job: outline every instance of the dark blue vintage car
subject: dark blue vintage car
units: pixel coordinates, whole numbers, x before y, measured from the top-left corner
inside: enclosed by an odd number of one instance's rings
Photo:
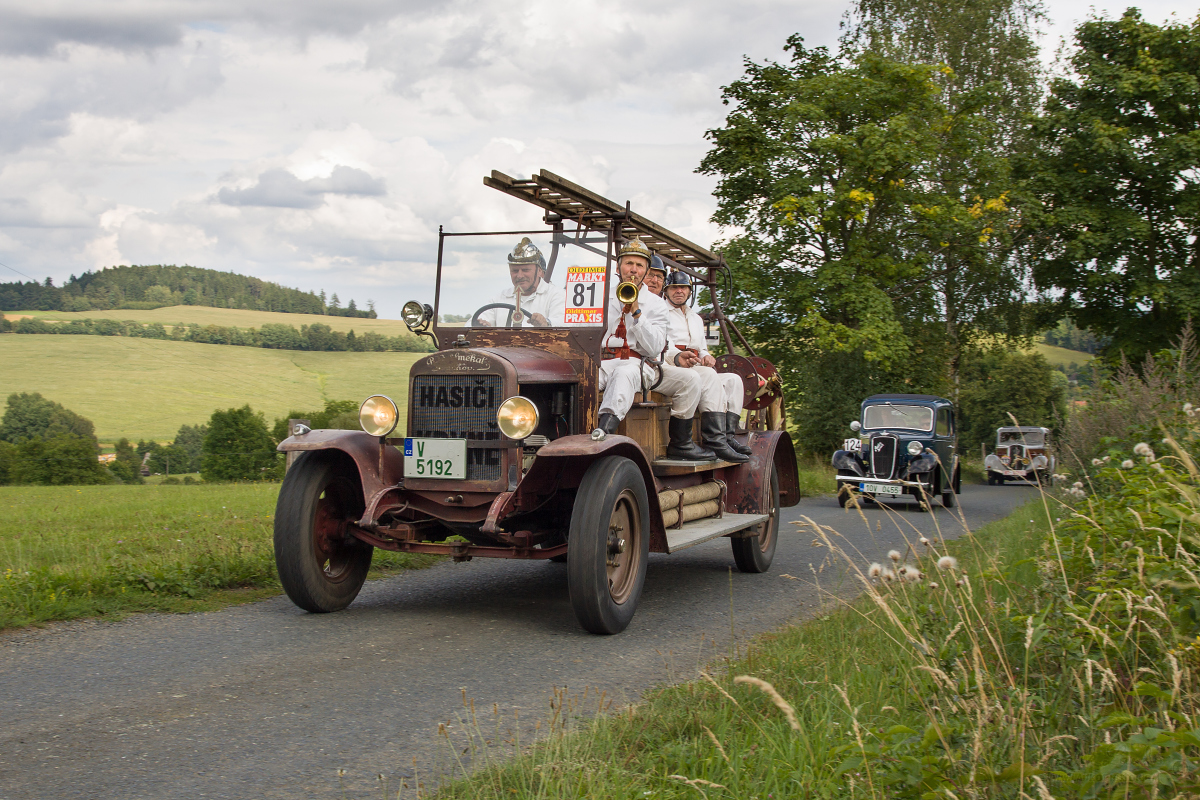
[[[832,462],[838,473],[836,477],[839,503],[843,508],[853,495],[863,495],[875,500],[901,499],[906,495],[913,496],[923,508],[934,496],[939,494],[943,507],[954,507],[961,485],[957,446],[955,409],[950,401],[937,396],[909,394],[880,394],[863,400],[860,418],[849,425],[857,436],[845,440],[843,448],[834,454]]]

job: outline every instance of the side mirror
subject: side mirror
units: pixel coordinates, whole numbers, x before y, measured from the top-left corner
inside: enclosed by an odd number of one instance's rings
[[[849,424],[850,430],[857,432],[861,430],[861,424],[858,420],[854,420]]]

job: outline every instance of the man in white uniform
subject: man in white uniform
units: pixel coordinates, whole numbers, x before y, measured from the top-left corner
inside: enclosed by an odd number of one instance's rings
[[[739,463],[748,462],[752,449],[734,438],[743,408],[743,380],[733,373],[719,373],[715,370],[716,360],[708,351],[704,333],[704,324],[700,317],[688,304],[692,289],[690,279],[687,273],[676,271],[666,279],[665,296],[669,308],[668,351],[667,359],[677,366],[694,372],[701,380],[702,393],[699,405],[702,439],[705,446],[719,453],[721,442],[739,456],[725,459]]]
[[[598,418],[598,429],[607,434],[615,433],[620,422],[632,406],[635,394],[642,390],[643,380],[649,387],[657,377],[657,370],[641,362],[643,357],[659,360],[667,344],[667,307],[664,301],[642,285],[652,257],[649,250],[638,238],[623,244],[618,253],[617,270],[618,280],[610,280],[608,324],[603,343],[606,352],[600,368],[599,387],[603,393]],[[690,370],[663,365],[662,380],[655,390],[672,398],[667,457],[689,460],[713,460],[716,454],[695,444],[692,435],[695,414],[700,398],[700,383]],[[618,281],[627,281],[639,285],[638,297],[627,308],[615,297]]]
[[[540,251],[526,236],[514,248],[508,257],[511,286],[489,302],[509,306],[504,308],[494,308],[480,313],[476,324],[486,327],[499,327],[531,324],[536,327],[563,326],[565,297],[563,292],[545,280],[544,274],[546,263]],[[530,316],[522,313],[518,322],[515,310],[518,289],[521,293],[520,308]]]

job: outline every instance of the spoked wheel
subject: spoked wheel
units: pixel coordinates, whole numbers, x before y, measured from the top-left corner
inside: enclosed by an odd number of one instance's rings
[[[648,558],[649,516],[646,486],[640,470],[630,459],[610,455],[592,464],[580,484],[572,514],[567,555],[569,594],[578,621],[586,631],[601,634],[615,634],[625,629],[633,617],[644,583]]]
[[[335,462],[319,452],[305,452],[297,459],[285,477],[278,499],[274,527],[274,546],[276,563],[281,582],[289,598],[303,610],[319,613],[341,610],[353,601],[364,584],[374,549],[349,535],[349,526],[362,514],[364,503],[357,475],[344,470]]]
[[[736,565],[741,572],[752,573],[766,572],[770,567],[777,544],[780,513],[780,503],[777,471],[772,464],[770,483],[768,488],[767,505],[760,513],[768,513],[768,519],[759,525],[757,536],[730,539]]]

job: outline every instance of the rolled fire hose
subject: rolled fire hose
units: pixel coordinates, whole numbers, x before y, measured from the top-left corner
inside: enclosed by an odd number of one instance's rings
[[[715,515],[720,511],[721,484],[714,481],[684,488],[680,490],[667,490],[659,493],[658,497],[660,506],[663,510],[663,527],[670,528],[680,522],[680,506],[682,501],[682,521],[687,522]]]

